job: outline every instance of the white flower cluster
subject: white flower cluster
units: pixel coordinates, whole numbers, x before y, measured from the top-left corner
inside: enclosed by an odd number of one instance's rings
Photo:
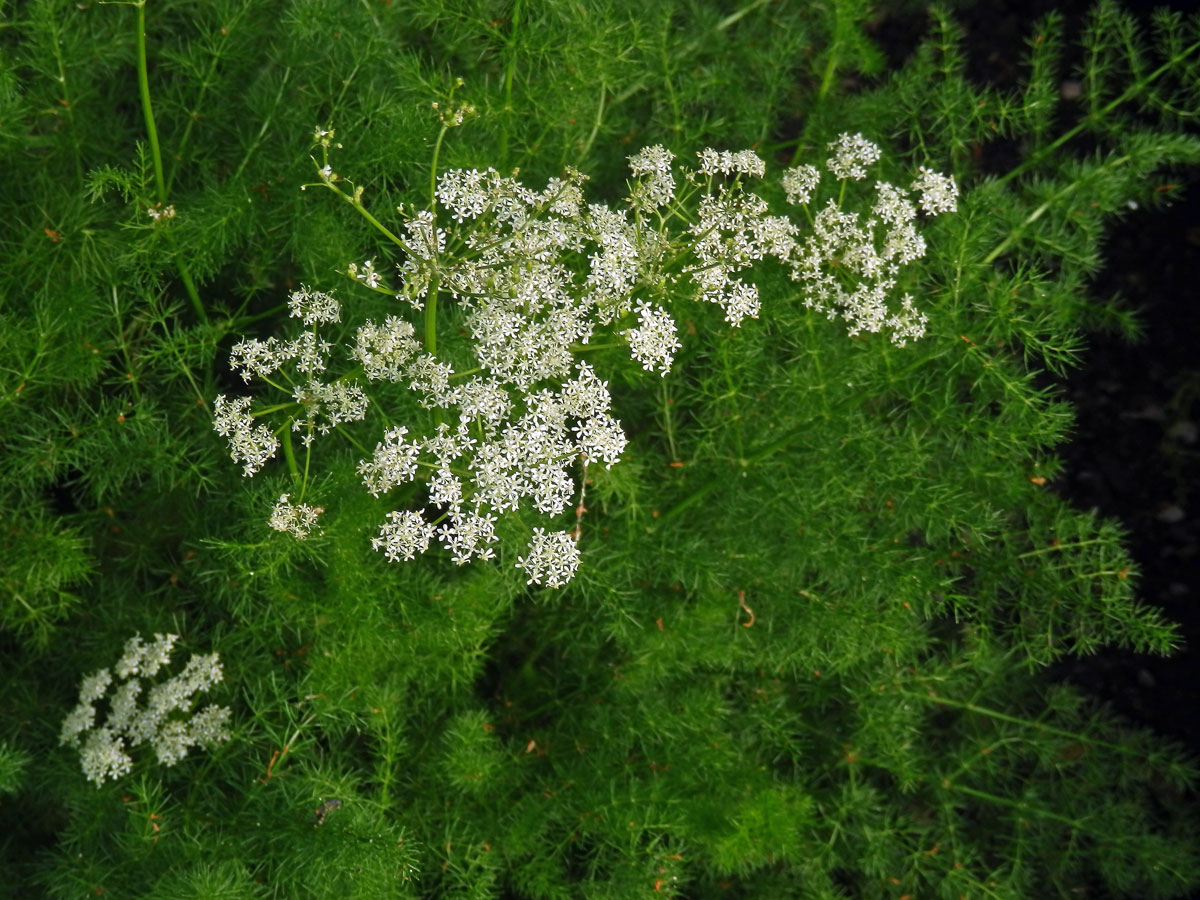
[[[650,146],[629,158],[630,168],[633,174],[641,178],[640,182],[631,193],[631,200],[638,209],[653,209],[668,204],[674,199],[676,186],[672,166],[675,155],[661,146]]]
[[[826,166],[838,179],[863,180],[866,176],[866,167],[872,165],[881,158],[880,147],[865,139],[861,134],[843,134],[828,145],[828,149],[834,151],[834,155],[827,159]]]
[[[644,301],[639,301],[637,306],[638,326],[622,333],[629,343],[631,354],[647,371],[659,370],[664,377],[672,366],[674,353],[681,348],[674,320],[662,309]]]
[[[826,313],[830,319],[840,316],[849,324],[849,335],[887,331],[892,342],[899,346],[924,334],[928,316],[917,310],[910,294],[903,297],[898,311],[892,312],[887,304],[903,266],[923,256],[927,245],[916,229],[917,210],[906,191],[883,181],[875,184],[876,199],[865,220],[856,213],[844,211],[832,198],[814,217],[812,233],[794,247],[788,261],[793,279],[805,285],[805,306]],[[880,159],[880,149],[860,135],[843,135],[827,146],[833,153],[825,165],[839,179],[864,180],[868,167]],[[920,175],[908,189],[919,193],[921,209],[930,216],[956,210],[957,186],[952,179],[921,166]],[[789,169],[781,180],[789,202],[807,204],[818,186],[821,171],[809,164]]]
[[[697,154],[700,159],[699,173],[707,176],[715,191],[705,194],[700,200],[696,218],[689,231],[694,262],[683,268],[698,291],[698,299],[718,304],[724,309],[726,322],[737,327],[745,317],[757,317],[760,304],[757,286],[733,277],[735,273],[750,268],[758,261],[770,256],[786,261],[795,243],[796,227],[788,218],[767,215],[768,205],[762,198],[742,187],[740,176],[762,177],[766,165],[751,151],[723,152],[707,149]],[[713,181],[713,175],[738,176],[731,182]],[[698,174],[692,173],[690,179],[698,183]]]
[[[144,679],[151,679],[168,663],[178,635],[156,634],[153,643],[145,644],[139,634],[129,640],[114,670],[103,668],[83,679],[77,706],[63,721],[59,743],[80,749],[83,774],[97,786],[128,773],[134,764],[126,748],[149,742],[161,763],[170,767],[182,759],[193,745],[211,748],[229,739],[228,725],[232,711],[212,704],[196,712],[190,719],[171,717],[175,711],[190,712],[194,695],[223,680],[222,666],[217,654],[193,655],[181,673],[149,688],[144,708],[139,705]],[[104,698],[114,680],[113,671],[122,682],[109,696],[107,720],[98,726],[96,703]]]
[[[293,431],[307,430],[301,439],[306,447],[312,443],[314,429],[325,435],[340,423],[364,419],[368,405],[367,397],[358,384],[339,379],[326,383],[314,377],[325,371],[333,345],[319,337],[314,329],[302,332],[292,341],[244,339],[232,348],[230,359],[232,369],[241,370],[241,376],[248,385],[255,376],[274,385],[270,377],[277,374],[291,387],[292,398],[303,408],[303,416],[292,416],[291,427]],[[255,426],[249,408],[252,401],[244,397],[228,400],[220,394],[214,404],[214,428],[220,435],[229,439],[232,459],[244,462],[244,475],[252,477],[281,446],[274,433],[264,426]],[[341,315],[340,303],[330,295],[302,286],[289,297],[290,315],[310,326],[339,322]],[[294,374],[284,368],[290,362]]]
[[[907,295],[893,314],[885,303],[901,265],[921,255],[925,247],[913,224],[917,211],[904,192],[881,183],[876,204],[866,222],[832,204],[817,215],[812,235],[801,242],[790,218],[769,215],[767,202],[747,187],[765,174],[765,163],[752,151],[701,150],[677,182],[672,152],[655,145],[630,156],[631,184],[623,209],[583,200],[584,175],[570,168],[538,192],[493,169],[449,170],[435,179],[435,209],[398,208],[405,221],[395,236],[403,251],[394,287],[371,260],[347,266],[350,278],[422,311],[429,303],[453,301],[474,359],[456,369],[400,315],[359,325],[348,352],[367,381],[404,384],[424,409],[435,410],[436,428],[425,435],[392,424],[357,471],[375,497],[416,481],[426,490],[425,510],[390,511],[372,543],[390,561],[411,560],[437,542],[459,563],[495,557],[497,517],[523,507],[554,518],[573,506],[575,462],[616,464],[627,443],[604,380],[578,356],[597,333],[620,337],[643,370],[667,375],[681,346],[671,307],[681,296],[717,304],[731,326],[760,313],[759,289],[741,275],[767,256],[780,260],[805,287],[807,305],[846,317],[853,333],[888,329],[896,343],[921,334],[925,319]],[[293,340],[244,340],[233,348],[232,363],[246,381],[282,374],[305,414],[291,427],[321,430],[366,416],[367,395],[355,384],[320,382],[331,347],[312,330]],[[578,566],[577,531],[535,529],[527,551],[517,562],[531,583],[559,587],[569,581]],[[247,400],[217,398],[217,428],[252,475],[279,445],[267,428],[253,426]],[[862,179],[880,151],[859,135],[841,135],[825,167],[841,178]],[[329,296],[303,288],[290,299],[292,315],[313,326],[340,322],[340,306]],[[954,181],[924,169],[913,187],[929,215],[954,208]],[[284,494],[272,515],[271,526],[304,538],[321,510],[289,504]],[[817,191],[822,172],[812,165],[786,171],[781,182],[790,202],[807,204]],[[882,249],[876,249],[875,228],[883,228]],[[676,219],[687,223],[673,234],[668,226]]]
[[[299,540],[305,539],[316,525],[318,516],[325,511],[321,508],[304,504],[292,505],[288,502],[290,495],[285,493],[278,500],[268,523],[272,529],[292,534]]]
[[[248,411],[252,400],[244,397],[229,401],[222,395],[217,395],[214,405],[214,427],[219,435],[230,438],[231,458],[236,462],[244,462],[244,476],[252,476],[272,457],[279,446],[279,442],[265,425],[255,426],[252,417]]]
[[[523,569],[529,577],[527,584],[546,584],[551,587],[559,587],[569,582],[578,568],[579,551],[569,533],[559,532],[547,534],[543,528],[534,528],[527,555],[518,559],[516,566]]]

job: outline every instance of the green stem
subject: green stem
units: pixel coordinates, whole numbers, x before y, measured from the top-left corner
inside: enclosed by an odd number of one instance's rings
[[[309,439],[305,446],[305,463],[300,495],[297,503],[302,502],[303,500],[308,481],[311,456],[311,437],[313,429],[312,419],[310,418],[308,425],[308,431]]]
[[[292,420],[290,416],[288,421],[285,425],[283,431],[283,439],[282,443],[287,464],[290,472],[294,480],[299,480],[300,476],[294,452],[291,436],[291,428]]]
[[[1087,117],[1057,139],[997,180],[996,184],[1003,184],[1015,178],[1039,163],[1045,158],[1051,155],[1060,147],[1083,131],[1091,122],[1101,120],[1117,107],[1133,98],[1165,73],[1183,61],[1200,47],[1200,41],[1193,44],[1177,56],[1169,60],[1142,80],[1130,86],[1126,91],[1103,107],[1097,114]]]
[[[841,12],[837,2],[833,3],[835,21],[827,58],[814,106],[819,106],[823,104],[833,85],[838,66],[838,30],[837,20]],[[817,117],[809,114],[801,135],[796,144],[796,148],[789,165],[794,166],[798,164],[801,156],[807,145],[808,134]]]
[[[568,350],[573,353],[581,353],[585,352],[627,347],[627,342],[613,342],[604,344],[572,344],[568,346]]]
[[[1066,185],[1034,210],[996,247],[984,258],[983,264],[990,264],[1001,255],[1024,233],[1026,228],[1038,220],[1056,203],[1076,188],[1082,182],[1076,181]],[[1108,168],[1115,168],[1130,161],[1131,157],[1127,155],[1112,161]]]
[[[1078,547],[1094,544],[1106,544],[1110,541],[1105,538],[1090,539],[1061,544],[1057,544],[1025,552],[1015,557],[1018,559],[1023,559],[1042,554],[1056,552],[1060,552]]]
[[[436,332],[437,298],[439,282],[435,276],[429,287],[425,301],[424,316],[424,343],[426,351],[432,356],[436,356],[437,349]]]
[[[191,106],[191,114],[186,118],[185,126],[169,170],[166,177],[166,188],[170,191],[195,124],[201,118],[201,111],[208,91],[215,82],[215,74],[229,40],[229,34],[235,30],[243,16],[250,10],[250,4],[245,4],[236,14],[232,20],[227,21],[221,31],[222,39],[219,46],[214,49],[209,61],[208,69],[200,84],[200,89],[195,101]]]
[[[449,129],[448,125],[443,125],[436,140],[431,162],[429,182],[430,192],[430,198],[429,207],[430,211],[436,211],[436,180],[438,168],[438,161],[443,140],[445,135]]]
[[[605,81],[601,78],[599,99],[597,110],[592,129],[586,142],[582,149],[581,158],[586,158],[590,151],[597,136],[602,123],[605,105],[605,101],[608,88]]]
[[[84,179],[81,156],[81,149],[82,143],[78,138],[78,132],[74,116],[74,109],[67,88],[66,68],[62,52],[62,40],[58,37],[60,33],[57,29],[60,22],[55,19],[54,24],[55,29],[53,43],[53,48],[58,72],[57,79],[62,88],[62,95],[61,102],[66,112],[66,116],[72,134],[75,138],[73,142],[74,166],[78,185],[82,187]]]
[[[137,69],[139,88],[146,127],[152,153],[158,201],[166,203],[166,186],[158,135],[152,109],[148,80],[146,37],[145,0],[136,4],[137,12]]]
[[[522,0],[514,0],[511,22],[511,26],[505,48],[506,59],[505,64],[505,99],[503,128],[501,136],[500,152],[501,167],[507,169],[508,163],[509,130],[508,124],[511,120],[513,108],[512,101],[512,92],[516,63],[516,42],[518,30],[520,23]]]
[[[151,149],[158,200],[160,204],[167,204],[167,191],[161,152],[149,91],[146,45],[146,27],[145,10],[146,0],[141,0],[137,4],[137,69],[139,89],[147,133]],[[169,230],[163,231],[173,251],[172,255],[179,275],[199,320],[207,324],[208,318],[194,281],[179,253],[173,237]]]
[[[920,692],[901,689],[899,694],[914,699],[920,699],[940,705],[953,707],[989,717],[994,719],[1071,739],[1081,743],[1091,744],[1122,753],[1137,753],[1132,748],[1103,741],[1078,733],[1056,728],[1039,722],[1010,715],[971,703],[953,700],[942,696],[933,696]]]
[[[663,415],[664,425],[670,455],[672,462],[680,461],[676,445],[671,410],[671,400],[665,380],[660,383],[661,405]]]
[[[951,789],[957,792],[1026,813],[1054,820],[1067,825],[1073,828],[1093,834],[1100,834],[1104,837],[1108,836],[1090,828],[1079,821],[1029,804],[1024,801],[1015,801],[983,791],[960,785],[950,785]]]
[[[360,199],[354,198],[344,194],[344,192],[337,191],[343,194],[359,213],[391,241],[407,251],[407,245],[396,235],[380,222],[368,211],[364,207]]]

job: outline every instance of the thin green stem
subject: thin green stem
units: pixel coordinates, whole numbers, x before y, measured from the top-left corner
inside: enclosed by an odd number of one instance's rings
[[[1036,721],[1025,719],[971,703],[915,691],[900,689],[899,694],[914,699],[919,699],[940,705],[961,709],[1001,721],[1056,735],[1080,742],[1102,747],[1121,753],[1136,752],[1132,748],[1107,742],[1079,733],[1056,728]]]
[[[82,187],[84,177],[82,168],[81,149],[82,143],[78,138],[78,133],[74,116],[74,108],[67,90],[66,68],[62,52],[62,40],[58,36],[57,26],[61,23],[56,19],[52,19],[56,30],[52,44],[58,73],[57,80],[62,88],[62,96],[60,101],[65,109],[67,118],[71,131],[75,138],[72,142],[74,159],[74,165],[77,182]]]
[[[300,494],[297,504],[303,501],[309,477],[311,454],[311,445],[313,425],[311,417],[308,423],[307,440],[305,443],[305,462]]]
[[[949,785],[952,790],[998,805],[1004,806],[1018,811],[1057,821],[1082,831],[1107,837],[1107,835],[1090,828],[1078,820],[1074,819],[1031,805],[1024,801],[1015,801],[976,789],[960,785]]]
[[[136,3],[137,13],[137,74],[145,124],[152,154],[158,200],[162,203],[166,203],[166,185],[160,147],[149,91],[146,40],[146,25],[145,10],[146,0]]]
[[[1083,181],[1073,181],[1065,186],[1031,212],[1007,237],[984,258],[983,263],[990,264],[1001,255],[1024,233],[1026,228],[1042,217],[1053,205],[1079,186]],[[1128,155],[1114,160],[1109,164],[1109,168],[1116,168],[1132,160]]]
[[[287,464],[290,472],[294,480],[300,480],[300,475],[294,452],[291,436],[291,426],[293,421],[290,416],[288,420],[284,425],[282,431],[282,435],[283,439],[282,444]]]
[[[663,415],[664,428],[667,439],[669,452],[672,462],[680,461],[675,440],[672,414],[671,413],[672,399],[669,394],[667,384],[663,380],[660,384],[661,407]]]
[[[602,344],[573,344],[569,345],[568,350],[573,353],[578,353],[626,347],[628,345],[624,342],[613,342]]]
[[[244,169],[261,143],[269,128],[273,117],[279,106],[290,75],[290,67],[286,67],[283,74],[272,108],[263,121],[258,133],[245,152],[241,161],[230,179],[234,181],[239,179]]]
[[[319,185],[330,190],[347,202],[382,234],[407,253],[408,245],[400,238],[385,226],[366,209],[361,200],[362,188],[356,188],[355,193],[351,195],[342,190],[329,180],[322,180]]]
[[[606,96],[608,89],[605,81],[601,78],[599,99],[597,110],[592,129],[586,142],[582,149],[581,158],[587,156],[598,134],[602,123],[605,105]]]
[[[157,197],[160,204],[167,204],[167,191],[161,152],[152,106],[149,88],[146,43],[145,0],[141,0],[136,4],[137,14],[137,69],[139,90],[147,134],[150,145],[155,176]],[[195,283],[185,263],[179,253],[173,236],[168,229],[162,231],[172,249],[172,255],[179,275],[199,320],[205,324],[209,321]]]
[[[663,41],[660,47],[662,64],[664,69],[664,78],[672,111],[672,129],[678,136],[682,131],[682,118],[677,95],[673,85],[671,68],[667,50],[667,38],[666,29],[664,29]]]
[[[436,321],[437,311],[437,298],[439,286],[439,280],[435,277],[429,287],[425,301],[424,314],[424,345],[427,352],[432,356],[436,357],[437,349]]]
[[[140,405],[141,399],[138,379],[134,373],[134,365],[125,336],[124,326],[122,322],[118,294],[116,285],[111,285],[116,332],[120,348],[125,364],[127,378],[132,386],[135,398]]]
[[[1053,154],[1056,150],[1086,129],[1091,122],[1104,119],[1112,110],[1134,98],[1157,79],[1193,54],[1200,46],[1200,41],[1193,44],[1141,80],[1130,86],[1127,90],[1107,104],[1095,114],[1085,118],[1078,124],[1041,150],[1031,156],[1023,163],[997,179],[997,184],[1003,184],[1019,176]]]
[[[505,47],[505,98],[503,126],[501,137],[499,158],[503,167],[507,169],[508,163],[509,129],[508,124],[511,120],[513,111],[512,98],[512,91],[515,72],[517,55],[516,48],[518,31],[520,24],[522,0],[514,0],[513,9],[511,17],[511,25]]]
[[[1061,552],[1065,550],[1088,545],[1097,544],[1107,544],[1111,542],[1106,538],[1096,538],[1061,544],[1056,544],[1022,553],[1015,558],[1019,559],[1023,559],[1042,554],[1057,552]]]
[[[370,456],[371,452],[369,451],[346,430],[339,425],[335,425],[335,430],[353,446],[361,452],[365,456]]]
[[[449,126],[443,125],[435,142],[430,169],[429,184],[430,199],[429,204],[429,208],[432,212],[436,210],[436,183],[438,168],[438,161],[442,144],[446,133],[449,129]]]
[[[228,44],[229,36],[240,23],[241,19],[252,6],[248,2],[239,9],[233,19],[227,21],[221,29],[222,41],[212,54],[207,71],[201,82],[198,95],[191,107],[191,113],[187,118],[183,132],[166,178],[167,191],[170,191],[195,124],[201,118],[201,110],[208,91],[215,82],[216,69],[222,58],[222,51]]]
[[[702,500],[717,489],[725,484],[721,479],[713,478],[659,517],[652,528],[657,528],[680,515],[684,511]],[[799,438],[811,431],[811,425],[807,424],[802,427],[789,432],[750,457],[739,461],[743,468],[748,468],[762,461]]]

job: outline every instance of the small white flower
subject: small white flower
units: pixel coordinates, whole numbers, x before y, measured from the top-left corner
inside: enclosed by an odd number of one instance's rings
[[[360,271],[354,263],[349,266],[349,273],[358,280],[362,282],[368,287],[374,289],[380,285],[381,281],[380,277],[373,267],[373,260],[365,260],[363,267]]]
[[[230,366],[233,370],[244,369],[241,376],[246,383],[250,382],[253,376],[265,377],[270,375],[295,356],[293,344],[285,343],[272,336],[265,341],[254,339],[244,339],[233,347],[230,354]]]
[[[59,743],[80,748],[80,736],[86,734],[80,750],[81,766],[87,779],[98,785],[131,772],[134,761],[125,748],[149,742],[164,765],[173,765],[185,756],[189,747],[199,742],[211,747],[231,737],[225,727],[232,713],[228,709],[211,705],[191,719],[169,718],[170,713],[190,710],[192,695],[219,682],[224,677],[218,654],[193,655],[181,673],[151,688],[144,710],[137,705],[143,684],[139,678],[130,678],[135,672],[151,678],[167,663],[177,635],[157,634],[154,642],[146,646],[138,634],[128,641],[115,671],[124,681],[110,698],[110,712],[106,722],[97,726],[94,702],[102,698],[113,680],[107,668],[83,679],[78,706],[64,719]]]
[[[697,152],[700,162],[699,171],[707,175],[720,174],[744,174],[761,178],[765,173],[765,162],[752,151],[747,149],[735,152],[725,151],[717,151],[711,147]]]
[[[919,170],[920,175],[913,183],[911,189],[921,194],[921,208],[928,214],[935,215],[945,212],[955,212],[957,207],[958,188],[953,178],[933,171],[923,166]]]
[[[126,643],[123,655],[116,667],[116,673],[121,679],[126,679],[133,675],[140,674],[146,677],[154,677],[162,666],[167,664],[178,635],[156,633],[154,642],[146,646],[138,633]]]
[[[408,432],[407,428],[401,426],[391,428],[385,433],[383,441],[377,443],[372,459],[360,461],[357,472],[363,476],[364,483],[373,496],[377,497],[395,486],[411,481],[416,473],[420,449],[419,445],[405,442],[403,438]]]
[[[905,192],[888,183],[880,182],[876,184],[878,196],[871,212],[872,216],[889,225],[902,225],[910,222],[916,218],[916,210]]]
[[[577,571],[580,555],[577,545],[568,532],[555,532],[547,534],[543,528],[535,527],[525,556],[518,558],[515,566],[523,570],[528,577],[527,584],[545,584],[550,587],[561,587],[569,582]]]
[[[813,165],[801,165],[786,170],[781,177],[781,184],[784,189],[788,203],[793,204],[807,204],[818,184],[821,176],[820,171]]]
[[[681,348],[674,319],[662,309],[644,301],[639,301],[637,309],[639,327],[622,332],[629,344],[632,357],[642,364],[643,368],[648,371],[659,370],[664,377],[672,365],[674,353]]]
[[[109,668],[103,668],[85,678],[82,683],[79,698],[81,703],[91,703],[101,698],[113,680]]]
[[[302,319],[305,325],[324,324],[332,324],[340,321],[341,311],[340,303],[330,294],[314,291],[302,284],[300,289],[291,293],[288,301],[290,316]]]
[[[653,209],[670,203],[675,194],[675,182],[671,166],[675,155],[660,145],[643,148],[638,154],[629,157],[630,167],[633,174],[642,178],[630,197],[636,205],[645,209]]]
[[[79,746],[79,736],[92,728],[95,722],[96,712],[94,705],[89,702],[80,702],[64,720],[61,727],[59,743],[74,746]]]
[[[418,554],[426,551],[434,532],[433,527],[426,522],[417,511],[393,511],[388,514],[389,521],[380,526],[379,536],[371,540],[374,550],[382,550],[388,561],[411,560]]]
[[[319,515],[325,511],[321,508],[302,504],[294,506],[288,503],[289,494],[282,494],[276,504],[268,524],[275,530],[292,534],[298,539],[304,540],[315,526]]]
[[[107,779],[116,779],[132,771],[133,760],[125,751],[124,740],[116,735],[107,727],[101,727],[90,732],[81,751],[81,767],[88,780],[100,786]]]
[[[866,166],[872,165],[881,158],[880,148],[859,134],[852,135],[844,133],[828,145],[829,150],[834,151],[834,155],[826,161],[826,165],[833,174],[840,179],[860,180],[866,177]]]
[[[269,429],[262,425],[254,426],[252,417],[247,411],[251,403],[249,398],[237,398],[228,402],[223,395],[218,395],[214,404],[214,428],[219,435],[230,438],[231,458],[235,461],[245,461],[244,476],[251,476],[261,468],[268,459],[272,458],[280,445]]]
[[[351,356],[362,364],[368,380],[401,381],[406,374],[409,362],[421,349],[420,342],[415,337],[415,330],[411,324],[394,316],[389,316],[381,326],[369,321],[357,329],[355,346],[351,350]]]

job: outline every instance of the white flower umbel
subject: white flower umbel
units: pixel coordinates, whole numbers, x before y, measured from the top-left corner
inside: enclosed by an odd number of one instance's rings
[[[847,321],[851,335],[883,331],[898,345],[921,336],[927,320],[908,293],[897,308],[891,301],[902,267],[926,252],[917,217],[953,210],[957,189],[951,179],[923,168],[908,192],[881,182],[863,215],[843,208],[868,188],[855,185],[880,158],[880,149],[861,135],[840,135],[823,167],[807,164],[785,170],[780,181],[789,203],[804,205],[805,233],[788,216],[770,215],[767,201],[752,189],[767,167],[752,150],[701,149],[690,169],[660,144],[629,155],[629,195],[617,206],[585,201],[585,176],[570,167],[537,191],[489,167],[442,172],[434,178],[431,209],[400,205],[400,226],[385,227],[363,206],[361,186],[346,193],[328,161],[332,132],[317,129],[319,184],[347,200],[399,248],[393,275],[381,255],[348,264],[343,272],[359,286],[403,303],[398,314],[357,325],[347,350],[356,370],[337,379],[324,376],[332,347],[317,329],[341,323],[342,307],[335,299],[305,286],[290,296],[289,309],[309,329],[293,339],[247,339],[236,345],[230,361],[247,382],[257,378],[292,396],[291,429],[305,431],[304,442],[369,414],[368,392],[349,380],[359,375],[394,396],[396,384],[412,393],[407,409],[379,410],[386,427],[382,439],[350,442],[363,450],[357,468],[366,490],[378,498],[406,485],[413,509],[388,512],[371,543],[390,562],[409,561],[438,543],[456,564],[495,557],[497,517],[514,514],[553,520],[569,513],[582,493],[577,484],[585,465],[618,463],[628,444],[605,382],[580,355],[621,340],[642,370],[666,376],[682,347],[675,317],[686,300],[716,304],[734,328],[762,313],[764,301],[750,273],[768,256],[784,264],[801,285],[806,306]],[[253,424],[249,399],[217,402],[217,426],[251,475],[276,451],[275,432]],[[532,584],[563,585],[575,573],[579,553],[569,533],[540,526],[519,564]],[[270,527],[304,538],[318,510],[290,504],[285,494],[271,513]],[[826,170],[843,181],[823,209],[808,210]],[[451,305],[455,326],[438,335],[441,308]],[[456,125],[464,107],[443,111],[443,124]],[[89,728],[88,710],[81,708],[71,728]],[[293,475],[299,477],[289,442],[285,449]]]
[[[388,514],[389,521],[381,526],[378,537],[372,539],[373,549],[383,552],[388,561],[410,560],[419,554],[425,552],[434,533],[433,527],[427,523],[417,511],[394,511]]]
[[[177,635],[156,634],[154,642],[146,646],[139,634],[128,640],[115,672],[123,681],[109,699],[109,715],[104,723],[96,725],[96,702],[102,699],[113,682],[112,673],[106,667],[83,679],[77,707],[65,718],[60,733],[60,744],[80,748],[81,766],[86,778],[99,786],[131,772],[134,761],[126,749],[148,742],[161,763],[170,766],[181,760],[192,746],[213,747],[231,738],[228,729],[231,712],[228,708],[210,705],[187,720],[193,696],[222,681],[223,673],[218,654],[193,655],[181,673],[150,688],[144,709],[137,704],[145,683],[134,675],[152,678],[168,663]],[[182,711],[186,717],[171,716]]]
[[[674,199],[676,186],[672,169],[674,154],[659,145],[646,148],[628,158],[632,173],[640,179],[630,196],[631,201],[636,207],[649,210],[666,205]]]
[[[881,158],[880,147],[866,139],[860,134],[843,134],[827,145],[834,155],[826,160],[826,166],[838,179],[860,180],[866,177],[866,167],[872,165]]]
[[[955,212],[957,208],[958,187],[953,179],[922,166],[919,170],[920,176],[912,185],[910,189],[921,193],[921,207],[927,214],[934,215],[945,212]]]
[[[522,569],[528,577],[527,584],[544,584],[550,587],[560,587],[568,583],[576,572],[579,562],[579,549],[569,532],[546,533],[543,528],[534,528],[526,555],[517,559],[516,567]]]
[[[123,656],[115,668],[119,678],[126,679],[133,675],[141,675],[148,678],[154,677],[162,667],[169,662],[171,653],[178,636],[169,634],[165,635],[156,633],[154,642],[144,646],[140,633],[126,643]]]
[[[674,320],[662,309],[644,301],[638,301],[637,312],[639,323],[637,328],[623,332],[629,344],[632,357],[642,364],[644,369],[650,371],[658,369],[663,377],[669,372],[675,352],[681,348]]]
[[[327,324],[340,322],[341,312],[340,304],[332,295],[312,290],[302,284],[300,290],[293,292],[289,298],[289,308],[291,317],[302,318],[304,325]]]
[[[243,476],[252,476],[274,455],[280,445],[269,429],[262,425],[255,426],[252,417],[248,412],[251,402],[249,398],[236,398],[228,402],[223,395],[217,395],[214,405],[214,427],[219,435],[229,438],[231,458],[236,462],[245,462]]]
[[[319,515],[325,511],[321,508],[303,504],[293,505],[289,503],[289,494],[283,494],[277,502],[268,524],[274,529],[283,532],[289,533],[301,540],[305,539],[315,526]]]
[[[866,217],[844,209],[832,198],[813,217],[812,234],[793,245],[789,259],[792,279],[804,284],[804,305],[832,318],[841,317],[847,322],[850,336],[884,331],[897,347],[923,336],[928,317],[917,309],[910,293],[902,298],[899,311],[893,312],[888,301],[898,283],[902,268],[925,255],[926,242],[917,229],[918,209],[906,191],[884,181],[875,184],[875,199]],[[866,177],[866,168],[879,159],[879,149],[860,135],[844,135],[828,146],[835,152],[826,165],[837,177],[860,181]],[[957,187],[952,179],[924,168],[910,190],[921,192],[921,208],[928,216],[954,210]],[[802,172],[796,169],[791,184],[784,183],[790,200],[806,203],[816,187],[817,169],[809,167]]]
[[[792,204],[808,204],[812,194],[820,181],[821,173],[814,165],[801,165],[786,170],[781,177],[781,185],[784,189],[787,201]]]

